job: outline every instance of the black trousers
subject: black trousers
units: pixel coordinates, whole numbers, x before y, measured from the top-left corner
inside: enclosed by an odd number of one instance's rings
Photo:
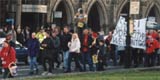
[[[61,62],[59,58],[60,58],[59,54],[60,56],[60,50],[57,49],[56,51],[56,48],[53,56],[54,57],[53,62],[57,63],[57,68],[60,66]],[[53,65],[54,65],[54,64],[53,63]]]
[[[157,59],[157,63],[156,63],[158,67],[160,64],[160,54],[156,54],[157,58],[155,59]]]
[[[42,64],[42,55],[43,57],[42,53],[43,55],[43,50],[40,49],[38,56],[37,61],[39,64]]]
[[[42,58],[42,64],[45,72],[46,71],[49,70],[47,71],[51,73],[52,73],[53,65],[53,59],[52,55],[46,54],[44,54]],[[47,70],[46,62],[47,64],[48,62],[49,67]]]
[[[118,53],[120,57],[119,65],[123,65],[124,63],[124,57],[125,59],[124,54],[125,56],[125,51],[123,50],[119,51],[118,52]]]
[[[71,52],[70,54],[69,52],[68,65],[68,70],[66,71],[71,71],[71,64],[73,58],[75,62],[80,71],[82,71],[82,67],[79,59],[79,54],[77,53]]]
[[[105,70],[104,69],[105,63],[106,65],[106,60],[105,55],[98,55],[98,64],[95,66],[97,66],[96,70],[101,71]]]
[[[3,77],[4,79],[9,78],[13,78],[13,77],[10,73],[10,72],[8,68],[4,68]]]
[[[140,58],[138,51],[136,50],[132,50],[132,55],[133,63],[134,67],[138,67],[139,63],[139,56]]]
[[[138,67],[139,65],[143,63],[143,57],[144,55],[143,50],[139,49],[132,49],[132,58],[134,67]]]
[[[113,65],[116,66],[117,65],[117,61],[116,57],[117,57],[115,50],[116,50],[115,47],[115,45],[111,45],[110,57],[113,61]]]
[[[146,54],[145,59],[145,67],[150,67],[154,66],[155,56],[154,58],[154,53],[150,53],[152,54]]]

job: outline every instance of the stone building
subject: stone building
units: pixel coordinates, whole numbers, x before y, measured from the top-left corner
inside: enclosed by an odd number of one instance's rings
[[[18,2],[13,4],[10,2],[11,7],[15,7],[11,11],[14,15],[15,16],[10,16],[6,18],[14,18],[15,22],[16,22],[15,25],[20,25],[23,27],[28,25],[29,26],[34,30],[38,27],[42,25],[49,24],[56,24],[60,26],[69,25],[74,25],[75,23],[75,19],[74,17],[80,7],[82,7],[83,11],[88,17],[87,23],[89,27],[93,29],[94,30],[98,31],[102,30],[107,32],[108,30],[113,28],[116,24],[117,21],[121,15],[123,16],[127,14],[128,14],[129,10],[128,8],[129,4],[128,1],[130,0],[15,0]],[[160,23],[160,0],[140,0],[140,14],[135,16],[137,18],[154,17],[155,17],[157,22]],[[4,21],[3,19],[5,19],[2,15],[5,11],[0,11],[0,17],[2,17],[4,18],[0,18],[1,19],[0,21],[1,25]],[[5,8],[5,7],[1,5],[4,0],[0,0],[0,4],[2,7],[0,8]],[[33,5],[37,5],[35,7],[31,6]],[[38,6],[39,4],[39,8]]]

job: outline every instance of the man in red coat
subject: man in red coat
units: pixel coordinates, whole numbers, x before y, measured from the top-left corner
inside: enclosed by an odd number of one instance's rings
[[[157,49],[157,40],[155,39],[150,35],[146,37],[148,37],[148,38],[146,42],[146,55],[145,62],[145,66],[149,67],[154,66],[155,57],[154,57],[156,49]]]
[[[3,73],[3,78],[11,78],[12,77],[9,70],[9,66],[11,63],[15,63],[16,61],[16,53],[13,47],[11,47],[7,41],[4,41],[2,50],[0,52],[0,57],[2,61],[2,66],[4,70]]]

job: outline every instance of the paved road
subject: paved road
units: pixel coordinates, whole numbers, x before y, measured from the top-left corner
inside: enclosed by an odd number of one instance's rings
[[[39,65],[39,74],[37,75],[29,75],[29,70],[30,70],[28,65],[20,64],[18,64],[18,74],[17,78],[31,77],[34,76],[41,76],[41,73],[43,73],[43,69],[41,65]],[[108,66],[107,68],[106,66],[106,71],[110,72],[109,71],[111,72],[116,71],[130,70],[129,69],[125,69],[121,66]],[[57,75],[58,74],[63,74],[63,69],[61,64],[61,67],[57,69],[55,69],[53,70],[53,74]],[[160,66],[156,66],[158,67],[147,68],[141,67],[137,68],[133,68],[131,69],[140,70],[145,70],[149,69],[150,70],[155,69],[153,70],[158,69],[159,71],[160,67]],[[72,68],[73,71],[75,69],[73,65]],[[78,72],[76,71],[72,72],[73,74]],[[1,80],[2,76],[1,74],[0,76],[0,80]],[[73,64],[74,66],[74,63]]]
[[[43,72],[43,68],[40,64],[39,67],[39,74],[37,75],[29,75],[29,70],[30,72],[29,65],[24,65],[24,63],[19,63],[18,66],[18,76],[16,77],[23,77],[36,76],[40,76]],[[59,74],[63,73],[63,69],[62,64],[61,64],[60,68],[57,68],[53,70],[53,74]],[[115,66],[117,67],[111,66],[109,66],[105,69],[109,70],[113,70],[120,69],[123,67]],[[75,67],[74,63],[73,62],[72,66],[73,64],[72,69],[74,72],[73,73],[78,71],[74,71]],[[0,78],[2,78],[2,75],[0,75]],[[56,66],[56,65],[55,64],[55,66]]]
[[[29,75],[30,70],[29,65],[19,64],[18,65],[18,69],[17,70],[18,76],[16,77],[23,77],[34,76],[36,75]],[[56,74],[64,72],[63,71],[63,69],[61,68],[57,68],[59,69],[54,69],[53,71],[53,75],[55,72]],[[39,67],[39,74],[35,74],[37,75],[41,75],[42,72],[43,74],[43,68],[40,64],[38,67]],[[2,78],[2,75],[0,75],[0,78]]]

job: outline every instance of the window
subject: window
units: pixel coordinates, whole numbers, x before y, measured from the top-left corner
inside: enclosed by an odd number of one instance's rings
[[[46,5],[48,1],[49,0],[22,0],[22,4],[37,4]]]
[[[38,4],[38,1],[40,0],[22,0],[22,4]]]
[[[4,26],[5,20],[5,19],[7,16],[7,8],[8,0],[1,0],[0,5],[0,26],[1,28],[3,24]]]

